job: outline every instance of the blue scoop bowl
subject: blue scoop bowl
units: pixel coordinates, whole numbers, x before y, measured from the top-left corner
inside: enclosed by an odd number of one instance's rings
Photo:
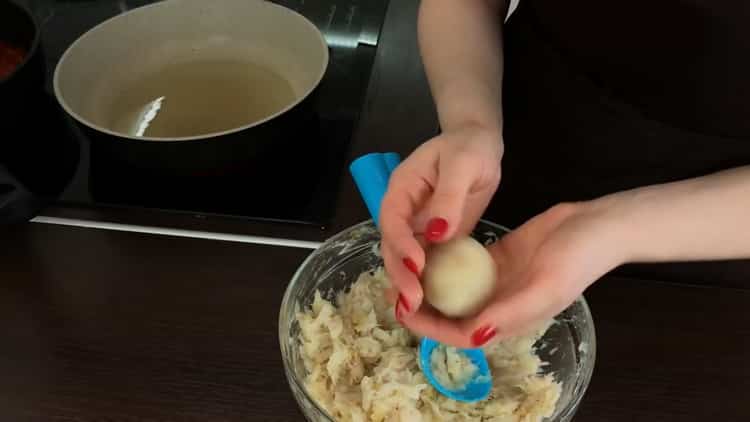
[[[419,354],[420,363],[423,373],[433,387],[442,394],[454,400],[465,402],[474,402],[482,400],[490,394],[492,386],[490,371],[485,355],[481,349],[460,349],[459,352],[463,353],[477,368],[476,374],[463,386],[460,389],[452,390],[442,385],[433,374],[431,364],[431,356],[433,351],[440,343],[434,340],[425,337],[421,340]]]
[[[400,162],[400,157],[395,153],[371,153],[358,158],[350,166],[350,172],[366,205],[375,225],[379,227],[379,218],[381,202],[386,191],[390,175]],[[451,389],[444,386],[435,378],[431,366],[431,353],[439,343],[426,337],[421,340],[419,351],[420,366],[429,383],[439,392],[447,397],[457,401],[466,402],[475,402],[483,400],[490,394],[492,383],[490,369],[482,349],[461,349],[460,352],[465,354],[478,369],[474,377],[458,389]]]

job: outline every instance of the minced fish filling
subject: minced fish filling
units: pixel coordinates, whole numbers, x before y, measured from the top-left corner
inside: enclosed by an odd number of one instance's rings
[[[536,355],[534,346],[550,325],[551,321],[530,334],[497,342],[484,348],[492,374],[493,386],[489,397],[481,402],[467,403],[455,401],[440,394],[427,382],[418,365],[418,339],[395,320],[393,306],[388,303],[385,293],[389,283],[383,270],[362,273],[348,291],[339,293],[333,304],[317,292],[312,306],[297,315],[300,328],[300,353],[308,374],[304,383],[310,396],[337,421],[370,422],[470,421],[475,422],[536,422],[553,415],[562,387],[552,374],[542,374],[543,361]]]

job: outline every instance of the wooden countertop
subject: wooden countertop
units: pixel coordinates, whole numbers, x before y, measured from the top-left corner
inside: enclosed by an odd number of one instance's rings
[[[0,260],[0,421],[288,421],[303,420],[283,374],[276,329],[279,305],[288,280],[310,250],[36,224],[3,230]],[[598,337],[596,370],[575,421],[750,421],[750,366],[744,361],[750,354],[750,290],[721,287],[699,287],[607,276],[586,293],[594,315]],[[407,152],[436,131],[436,120],[416,48],[415,26],[417,0],[391,2],[369,89],[369,99],[350,157],[376,150]],[[322,230],[271,224],[243,223],[143,212],[59,208],[46,211],[49,216],[320,241],[368,216],[349,177],[343,178],[334,224]]]
[[[0,284],[0,413],[5,421],[69,420],[84,421],[291,421],[303,420],[284,376],[277,336],[278,310],[286,284],[310,250],[32,224],[3,234],[5,247],[0,252],[1,279]],[[750,290],[692,287],[643,280],[609,277],[600,281],[586,295],[594,314],[597,333],[597,361],[593,379],[575,421],[743,421],[749,418],[750,365],[745,362],[750,351],[748,316]]]

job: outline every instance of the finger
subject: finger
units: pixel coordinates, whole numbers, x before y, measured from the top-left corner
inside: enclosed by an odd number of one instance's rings
[[[490,202],[496,190],[492,189],[474,194],[470,194],[468,198],[466,207],[465,207],[462,220],[457,229],[456,235],[468,235],[476,228],[477,223],[484,213]]]
[[[462,348],[471,348],[470,338],[466,336],[467,328],[459,321],[446,318],[429,306],[422,306],[417,312],[403,317],[400,322],[411,331],[417,335],[427,337],[446,345]]]
[[[384,262],[385,269],[391,283],[395,289],[395,293],[391,293],[393,302],[400,301],[403,305],[403,314],[409,314],[415,311],[421,306],[423,299],[423,292],[421,284],[416,274],[409,268],[400,254],[396,253],[389,243],[385,242],[381,246],[381,252]],[[423,257],[423,251],[421,255],[416,251],[411,254]]]
[[[421,168],[427,166],[430,158],[423,153],[415,154],[413,160],[403,162],[393,174],[389,183],[389,187],[382,201],[380,215],[380,227],[382,235],[382,249],[385,267],[393,285],[404,295],[407,313],[415,311],[421,304],[423,295],[418,276],[424,266],[425,256],[423,248],[415,236],[412,224],[413,216],[426,200],[432,189],[426,178],[422,176]]]
[[[461,226],[469,194],[477,178],[476,162],[470,156],[459,154],[453,157],[440,157],[438,164],[438,178],[434,191],[427,204],[425,214],[427,221],[423,229],[425,237],[432,242],[438,242],[450,239],[455,235]]]
[[[398,297],[400,293],[395,287],[389,287],[384,289],[384,296],[386,300],[386,302],[390,305],[395,305],[398,299]]]

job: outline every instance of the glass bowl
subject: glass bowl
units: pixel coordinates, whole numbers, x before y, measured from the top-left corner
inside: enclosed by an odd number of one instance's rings
[[[299,328],[296,318],[298,312],[310,306],[318,289],[326,299],[332,300],[337,292],[344,290],[354,283],[362,272],[373,270],[383,265],[379,250],[380,233],[372,222],[368,220],[344,230],[326,241],[307,258],[297,270],[287,288],[281,305],[279,319],[279,335],[281,352],[286,376],[293,394],[308,421],[336,421],[321,408],[306,391],[305,380],[307,373],[299,353]],[[562,385],[562,391],[554,413],[547,421],[567,422],[571,420],[588,386],[594,369],[596,348],[594,323],[588,305],[583,297],[579,297],[574,303],[556,317],[556,321],[535,346],[540,357],[546,364],[541,371],[551,373]],[[509,231],[502,226],[482,220],[477,225],[472,235],[485,244],[490,244]]]

